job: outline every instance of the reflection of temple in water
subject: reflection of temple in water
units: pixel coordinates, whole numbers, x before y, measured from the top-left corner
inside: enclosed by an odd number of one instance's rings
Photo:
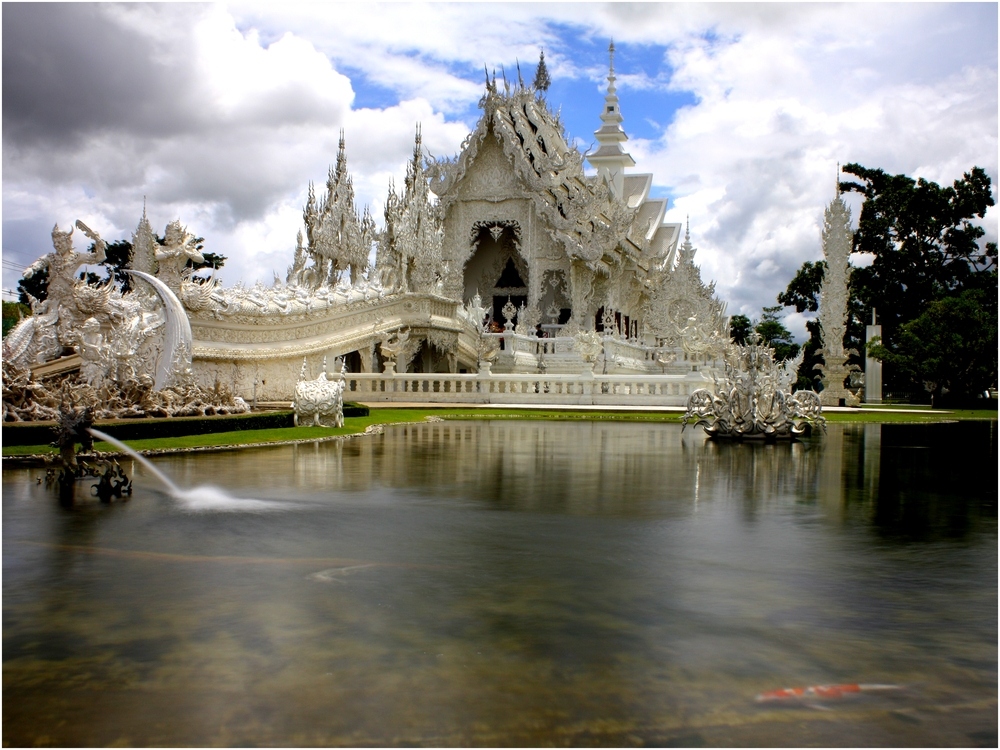
[[[791,508],[837,523],[871,524],[883,534],[960,536],[983,519],[996,523],[996,426],[994,422],[927,425],[830,425],[825,435],[790,443],[722,442],[707,440],[699,430],[681,430],[679,425],[585,420],[558,422],[498,419],[487,421],[448,421],[388,426],[383,434],[254,451],[254,462],[242,462],[237,476],[228,477],[226,453],[173,458],[168,472],[184,487],[216,480],[234,488],[242,487],[280,494],[289,487],[305,493],[351,493],[377,491],[379,487],[411,489],[415,496],[456,499],[493,509],[601,516],[663,517],[695,513],[719,503],[741,503],[747,519],[772,509]],[[983,446],[977,467],[971,466],[966,450],[968,438]]]
[[[657,425],[598,421],[558,422],[492,420],[488,421],[417,423],[388,427],[382,435],[330,444],[295,445],[291,465],[299,487],[365,490],[382,485],[447,496],[476,498],[496,508],[595,514],[686,512],[702,501],[727,501],[738,498],[752,508],[785,503],[817,504],[839,514],[850,488],[862,481],[867,489],[878,489],[878,425],[845,431],[833,429],[823,439],[779,444],[717,442],[706,440],[699,430],[680,430],[677,425]],[[685,501],[665,506],[661,501]]]

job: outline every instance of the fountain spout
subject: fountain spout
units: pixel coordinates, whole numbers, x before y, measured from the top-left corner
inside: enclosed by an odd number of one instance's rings
[[[102,441],[107,442],[126,453],[141,464],[145,468],[162,482],[172,496],[177,497],[181,495],[182,491],[165,475],[143,456],[128,446],[109,435],[93,428],[88,428],[88,432],[96,438]]]

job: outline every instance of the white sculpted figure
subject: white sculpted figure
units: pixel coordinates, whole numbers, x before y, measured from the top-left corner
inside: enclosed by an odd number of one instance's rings
[[[155,251],[155,257],[158,267],[157,276],[176,294],[180,295],[182,282],[190,278],[192,271],[187,265],[189,260],[198,263],[204,262],[204,257],[195,243],[196,238],[192,235],[181,225],[178,219],[167,225],[165,232],[164,245]]]
[[[106,319],[111,315],[108,309],[110,288],[96,290],[75,276],[81,266],[101,263],[105,258],[105,242],[82,222],[77,219],[76,226],[96,244],[93,252],[82,253],[73,251],[72,230],[62,233],[57,224],[52,230],[54,251],[35,261],[25,272],[24,278],[28,279],[43,271],[48,271],[47,297],[44,301],[31,299],[33,315],[20,323],[8,336],[3,345],[3,358],[18,367],[25,368],[57,358],[78,342],[78,331],[85,319],[93,315]]]
[[[73,251],[72,230],[63,233],[56,224],[52,231],[52,240],[55,251],[44,256],[32,264],[24,274],[24,278],[31,278],[36,273],[47,269],[49,274],[47,303],[64,306],[71,304],[78,281],[75,274],[82,265],[97,265],[105,260],[106,243],[94,232],[81,221],[77,220],[76,225],[83,233],[94,241],[95,247],[93,252],[82,253]]]
[[[345,384],[346,363],[342,366],[339,380],[333,381],[327,379],[326,362],[325,357],[323,370],[315,380],[306,380],[306,362],[304,358],[299,380],[295,387],[294,410],[293,422],[297,426],[301,423],[310,423],[316,426],[337,427],[344,427],[343,402],[343,395]]]
[[[585,363],[589,366],[592,372],[597,359],[604,349],[604,344],[600,335],[595,331],[579,331],[574,336],[575,340],[573,346],[580,354]]]
[[[384,371],[388,374],[394,374],[397,363],[397,358],[404,353],[409,345],[409,339],[410,335],[409,330],[405,333],[397,330],[391,337],[381,343],[380,347],[384,360]]]
[[[82,361],[81,366],[81,376],[88,385],[99,387],[107,376],[111,360],[110,346],[105,342],[104,337],[101,333],[101,326],[98,320],[92,317],[84,322],[80,336],[80,342],[77,348]]]

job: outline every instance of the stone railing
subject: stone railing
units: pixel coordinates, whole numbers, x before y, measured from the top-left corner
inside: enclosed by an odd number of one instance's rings
[[[698,371],[681,375],[592,375],[588,373],[579,375],[497,374],[493,373],[463,374],[438,373],[434,374],[408,373],[389,375],[384,374],[350,373],[346,375],[345,398],[352,401],[481,404],[643,405],[648,406],[684,406],[693,390],[706,387],[711,381]]]
[[[527,369],[541,369],[550,374],[562,373],[575,374],[589,369],[580,357],[574,337],[539,338],[535,336],[506,332],[502,333],[489,333],[484,335],[498,341],[500,355],[495,370],[506,371],[512,367],[523,372]],[[664,374],[683,375],[694,368],[700,369],[710,366],[718,367],[721,363],[704,359],[690,360],[680,351],[675,351],[673,360],[668,364],[663,364],[658,358],[663,351],[662,347],[652,347],[637,341],[608,336],[603,336],[603,352],[598,358],[597,370],[609,374],[635,373],[660,375]]]

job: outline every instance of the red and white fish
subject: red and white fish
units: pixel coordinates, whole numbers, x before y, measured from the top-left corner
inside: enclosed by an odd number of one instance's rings
[[[757,702],[766,703],[779,703],[804,702],[828,700],[837,700],[867,692],[874,692],[900,690],[902,686],[887,684],[855,684],[820,685],[814,686],[778,689],[758,694],[756,698]]]

